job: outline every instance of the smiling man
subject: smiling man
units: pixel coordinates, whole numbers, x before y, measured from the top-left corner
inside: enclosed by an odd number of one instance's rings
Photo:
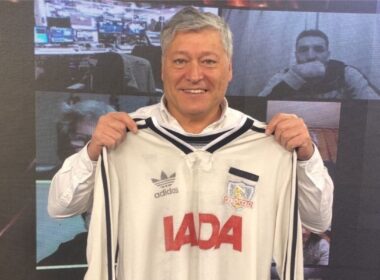
[[[92,211],[87,251],[89,268],[85,279],[132,279],[136,280],[157,279],[193,280],[204,279],[270,279],[271,262],[274,258],[281,279],[302,279],[302,248],[299,209],[302,222],[310,231],[323,232],[330,226],[331,218],[333,184],[311,139],[303,120],[294,115],[278,114],[266,125],[229,107],[225,95],[228,84],[232,77],[232,35],[226,23],[218,16],[187,7],[177,13],[167,24],[161,33],[162,59],[162,77],[164,85],[164,96],[159,104],[144,107],[129,115],[122,112],[108,114],[100,119],[87,147],[68,159],[52,181],[49,199],[49,214],[61,218]],[[297,169],[298,199],[295,185]],[[134,133],[126,135],[126,128]],[[94,163],[99,157],[98,166]]]
[[[182,32],[177,34],[165,52],[163,58],[162,78],[164,82],[165,99],[167,103],[167,108],[173,117],[178,121],[185,131],[193,133],[200,133],[207,125],[216,121],[221,117],[221,105],[224,101],[225,92],[229,82],[232,77],[232,70],[231,61],[222,44],[219,31],[210,28],[206,28],[195,32]]]

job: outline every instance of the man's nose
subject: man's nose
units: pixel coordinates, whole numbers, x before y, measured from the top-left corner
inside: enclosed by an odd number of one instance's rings
[[[186,77],[190,82],[195,83],[203,79],[203,73],[201,65],[200,66],[198,62],[193,62],[189,64],[187,73],[187,77]]]
[[[308,49],[306,56],[307,54],[307,60],[309,61],[313,61],[317,59],[317,54],[313,48],[309,48],[309,51]]]

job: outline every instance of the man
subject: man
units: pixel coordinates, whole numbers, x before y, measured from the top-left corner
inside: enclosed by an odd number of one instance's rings
[[[311,231],[304,227],[302,227],[302,232],[304,260],[305,265],[329,265],[329,259],[330,243],[324,238],[319,234],[312,233]]]
[[[115,111],[112,107],[103,102],[92,100],[75,101],[73,104],[63,103],[61,108],[62,112],[59,120],[57,124],[58,140],[57,149],[57,153],[60,160],[56,170],[61,166],[64,159],[82,149],[91,138],[92,133],[100,116]],[[87,231],[78,233],[73,239],[60,244],[56,251],[39,262],[38,265],[42,266],[49,265],[59,265],[82,264],[86,262],[85,252],[87,235]],[[89,217],[86,212],[81,214],[86,229],[88,229]],[[75,273],[77,278],[72,277],[71,279],[83,279],[84,274],[82,270]],[[57,280],[62,278],[61,275],[55,275]],[[51,179],[51,176],[46,176],[46,179]],[[62,279],[67,279],[66,275],[63,276]]]
[[[296,39],[296,48],[295,55],[297,64],[273,76],[269,81],[265,87],[258,95],[276,99],[375,99],[380,98],[378,90],[371,86],[368,80],[355,68],[337,60],[330,59],[329,42],[327,35],[321,31],[312,29],[301,32]]]
[[[116,111],[111,106],[106,104],[106,103],[94,100],[82,100],[84,101],[79,101],[72,104],[63,103],[61,117],[57,124],[58,139],[57,152],[60,160],[64,161],[69,156],[81,150],[87,143],[91,139],[92,133],[100,116],[107,114],[107,113]]]
[[[216,182],[226,178],[210,171],[221,164],[239,164],[233,158],[242,156],[248,162],[254,161],[255,151],[238,153],[229,145],[246,122],[251,123],[245,115],[228,107],[225,97],[227,86],[232,77],[232,41],[230,32],[223,20],[213,14],[203,14],[190,7],[182,10],[172,18],[162,32],[161,43],[163,54],[162,78],[164,82],[164,97],[160,104],[142,108],[131,116],[139,120],[140,129],[137,133],[137,126],[130,116],[124,113],[112,113],[100,118],[91,140],[86,149],[68,159],[52,181],[49,203],[49,213],[56,217],[65,217],[91,210],[93,201],[98,207],[93,207],[88,250],[89,268],[87,279],[96,279],[108,272],[109,279],[113,277],[113,253],[107,262],[111,267],[105,272],[102,256],[105,240],[104,226],[98,227],[104,216],[99,167],[94,195],[94,161],[98,159],[103,147],[110,149],[110,164],[103,169],[113,185],[114,168],[119,169],[124,163],[113,165],[119,156],[129,163],[121,179],[131,180],[119,194],[123,196],[127,193],[128,204],[120,198],[120,215],[133,215],[139,219],[119,218],[119,212],[112,211],[119,206],[113,196],[120,186],[111,187],[111,231],[110,252],[115,249],[115,233],[119,240],[118,279],[205,279],[210,268],[213,272],[207,279],[231,279],[231,272],[239,270],[239,274],[252,279],[262,279],[269,278],[272,251],[276,252],[276,259],[282,275],[299,274],[299,267],[283,271],[294,259],[287,262],[282,258],[288,253],[279,251],[287,242],[274,243],[273,230],[257,229],[259,235],[269,236],[270,244],[261,243],[266,253],[241,247],[241,243],[229,234],[241,234],[241,219],[234,214],[226,223],[225,218],[203,212],[195,212],[194,207],[199,209],[217,204],[220,211],[254,207],[247,193],[253,196],[253,183],[243,183],[237,187],[231,178],[228,194],[224,198],[215,192],[225,192],[225,183],[208,196],[197,199],[198,191],[192,188],[180,189],[189,183],[195,188],[207,183],[214,187]],[[279,114],[273,118],[266,128],[266,134],[271,135],[289,151],[297,149],[298,160],[299,203],[303,223],[313,231],[322,232],[330,225],[333,185],[324,167],[319,154],[313,145],[303,120],[293,115]],[[203,252],[197,250],[189,251],[188,243],[206,249],[230,250],[229,246],[220,243],[233,243],[233,250],[255,255],[255,263],[247,264],[247,272],[240,266],[251,259],[247,257],[238,267],[229,267],[225,275],[223,260],[210,254],[224,254],[218,250]],[[196,236],[194,219],[214,225],[204,233],[211,232],[212,237]],[[161,212],[170,211],[176,215],[184,214],[182,226],[174,238],[173,231],[177,231],[179,226],[172,216],[162,216]],[[272,156],[284,155],[284,159],[289,159],[290,153],[272,141],[270,147],[276,151]],[[242,170],[238,171],[232,168],[229,175],[232,179],[239,174],[257,181],[258,176]],[[186,264],[188,258],[197,257],[197,253],[215,264],[209,267],[193,259]],[[163,190],[139,200],[152,185]],[[264,142],[274,140],[263,133],[252,135],[250,128],[246,136],[264,138]],[[283,219],[278,219],[277,223],[282,224],[290,219],[296,223],[297,217],[289,214]],[[200,175],[193,168],[196,164],[207,178],[195,184]],[[255,244],[256,236],[244,234],[248,244]],[[271,152],[257,149],[257,155],[270,156]],[[125,139],[125,128],[135,132]],[[174,172],[165,170],[169,166],[178,165]],[[151,224],[146,223],[152,210],[157,217],[150,217]],[[183,201],[173,200],[183,195],[189,195]],[[133,234],[141,225],[149,227]],[[264,223],[266,210],[249,213],[262,213]],[[139,188],[141,181],[146,182],[147,187]],[[130,250],[137,250],[138,255],[130,255]],[[216,159],[224,151],[230,154]],[[152,170],[158,171],[162,174],[150,175]],[[140,179],[140,172],[150,172]],[[290,180],[278,180],[278,185]],[[123,233],[118,232],[113,226],[118,226]],[[147,261],[152,269],[142,265]],[[275,168],[283,167],[288,170],[289,166],[280,165]],[[265,207],[267,203],[261,202],[259,207]],[[187,214],[182,207],[190,207]],[[163,203],[167,202],[156,209],[156,204]],[[122,221],[124,227],[120,225],[115,221]],[[265,169],[271,168],[267,161]],[[141,208],[141,214],[134,211]],[[231,233],[228,229],[237,227]],[[260,253],[264,261],[260,263]],[[244,201],[238,197],[249,198]],[[177,250],[182,257],[178,259]],[[241,143],[237,147],[246,147]],[[248,226],[244,229],[254,230]],[[269,203],[271,208],[276,204]],[[132,175],[125,177],[130,171]],[[260,187],[264,191],[271,190]],[[238,254],[239,258],[246,255]],[[170,146],[166,141],[176,146]],[[178,207],[180,211],[171,208]],[[272,219],[269,224],[274,225]]]

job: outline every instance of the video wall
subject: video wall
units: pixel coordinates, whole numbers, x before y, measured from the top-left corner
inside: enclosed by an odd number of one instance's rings
[[[233,75],[227,94],[229,105],[262,121],[267,121],[278,112],[293,113],[303,118],[308,126],[312,137],[335,184],[333,218],[330,229],[321,235],[303,230],[306,279],[380,279],[380,199],[379,173],[380,159],[380,128],[378,123],[380,108],[380,4],[374,1],[186,1],[201,10],[218,14],[224,18],[232,29],[234,42]],[[24,28],[28,30],[33,52],[26,51],[33,68],[31,77],[35,118],[30,120],[35,139],[35,159],[29,167],[33,172],[33,212],[33,223],[26,223],[25,234],[33,239],[27,254],[33,260],[28,272],[28,279],[82,279],[87,267],[85,255],[88,220],[86,215],[54,220],[47,214],[47,199],[51,180],[66,158],[87,144],[96,120],[100,115],[113,110],[131,112],[141,107],[159,102],[164,92],[161,77],[161,60],[160,31],[173,14],[184,6],[183,1],[134,1],[36,0],[24,10],[34,18]],[[14,220],[26,213],[14,211],[5,226],[0,229],[0,241]],[[71,117],[79,111],[92,125],[89,129],[77,124]],[[304,30],[316,30],[323,33],[324,38],[314,35],[298,38]],[[3,206],[11,205],[3,195]],[[317,40],[310,42],[308,38],[317,36]],[[271,279],[278,279],[273,270]]]

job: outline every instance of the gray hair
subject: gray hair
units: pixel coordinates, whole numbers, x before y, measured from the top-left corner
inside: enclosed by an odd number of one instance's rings
[[[184,8],[175,14],[167,23],[163,29],[161,33],[161,43],[162,51],[163,55],[164,55],[168,47],[173,40],[177,32],[198,31],[203,29],[210,28],[214,29],[220,32],[222,43],[225,50],[229,58],[232,58],[233,48],[232,38],[232,34],[230,29],[225,21],[220,17],[209,12],[203,13],[199,11],[195,8],[190,6]]]

